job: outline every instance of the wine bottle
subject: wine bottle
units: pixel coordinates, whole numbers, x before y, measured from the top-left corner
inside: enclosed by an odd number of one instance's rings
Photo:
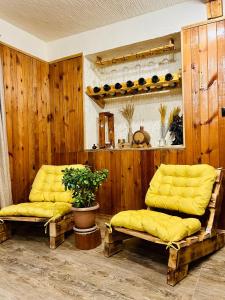
[[[112,87],[107,84],[106,83],[103,87],[104,91],[109,91],[111,88]]]
[[[95,92],[93,93],[97,93],[100,92],[101,88],[100,88],[96,86],[97,87],[94,87],[93,91]]]
[[[128,80],[126,84],[128,88],[129,87],[133,87],[134,86],[134,82],[130,80]]]
[[[142,77],[138,79],[138,83],[139,85],[143,85],[146,84],[146,80]]]
[[[153,75],[151,79],[152,81],[152,83],[156,83],[160,81],[158,76],[157,75]]]
[[[115,85],[115,89],[121,89],[122,87],[123,86],[119,83],[116,83]]]
[[[171,73],[167,73],[165,76],[165,81],[171,81],[173,79],[173,75]]]
[[[138,94],[139,91],[138,88],[136,88],[132,90],[133,94]]]

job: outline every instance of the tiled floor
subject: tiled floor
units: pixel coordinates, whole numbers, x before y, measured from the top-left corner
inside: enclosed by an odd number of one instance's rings
[[[16,235],[11,239],[0,245],[0,300],[15,300],[19,299],[28,300],[50,299],[101,300],[115,299],[120,300],[133,299],[137,300],[172,299],[225,299],[225,248],[191,266],[188,277],[174,287],[166,285],[167,258],[165,249],[159,246],[154,246],[139,240],[130,240],[126,242],[125,250],[110,258],[105,258],[102,253],[103,245],[93,250],[83,251],[75,249],[73,235],[69,236],[64,244],[55,250],[50,250],[47,245],[48,240],[43,234],[35,235],[26,234],[26,236],[20,233]]]

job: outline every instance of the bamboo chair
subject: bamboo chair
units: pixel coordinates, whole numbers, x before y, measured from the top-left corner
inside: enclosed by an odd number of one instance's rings
[[[169,255],[167,277],[167,283],[173,286],[187,276],[189,263],[216,251],[225,245],[225,231],[217,228],[218,219],[220,214],[221,207],[223,196],[223,186],[222,188],[223,174],[222,169],[217,169],[217,177],[213,189],[211,199],[206,210],[203,220],[205,216],[205,221],[202,221],[202,227],[199,232],[176,243],[178,249],[171,247],[169,249]],[[110,257],[123,249],[123,240],[125,240],[134,237],[139,238],[154,243],[166,246],[167,243],[147,233],[128,229],[121,227],[115,227],[109,228],[107,225],[104,246],[104,254],[106,257]]]

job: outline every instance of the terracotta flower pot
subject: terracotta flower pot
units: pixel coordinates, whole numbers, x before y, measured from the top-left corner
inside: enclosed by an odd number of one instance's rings
[[[95,225],[96,213],[99,208],[99,204],[98,203],[94,206],[90,207],[80,208],[72,207],[72,209],[74,212],[74,217],[75,227],[77,228],[84,229],[93,227]]]

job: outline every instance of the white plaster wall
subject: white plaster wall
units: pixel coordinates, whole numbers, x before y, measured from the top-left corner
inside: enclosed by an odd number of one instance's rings
[[[20,29],[5,21],[1,19],[0,20],[0,42],[2,42],[13,47],[33,56],[34,56],[46,61],[48,60],[48,55],[47,47],[48,47],[47,43],[32,35],[25,31]]]
[[[53,41],[48,43],[48,57],[50,61],[57,59],[64,56],[68,56],[77,53],[83,52],[85,55],[102,51],[154,38],[167,35],[181,30],[181,27],[205,20],[207,19],[206,11],[206,7],[204,3],[198,0],[189,0],[189,1],[167,8],[157,11],[149,13],[136,17],[92,30]]]

